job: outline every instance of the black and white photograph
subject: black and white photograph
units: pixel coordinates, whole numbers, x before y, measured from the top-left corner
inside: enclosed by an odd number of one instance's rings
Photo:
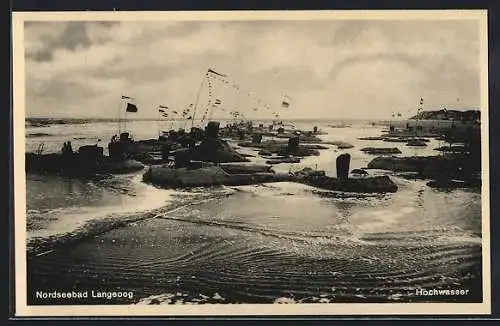
[[[23,315],[99,315],[117,313],[121,315],[278,314],[439,313],[466,314],[490,312],[489,247],[487,42],[486,11],[433,11],[203,12],[109,13],[14,13],[14,86],[16,274],[16,303]]]

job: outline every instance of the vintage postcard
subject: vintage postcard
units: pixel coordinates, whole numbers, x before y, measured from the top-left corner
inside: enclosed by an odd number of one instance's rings
[[[487,31],[487,11],[262,11],[200,12],[13,12],[15,195],[16,316],[137,316],[490,314],[490,300]]]

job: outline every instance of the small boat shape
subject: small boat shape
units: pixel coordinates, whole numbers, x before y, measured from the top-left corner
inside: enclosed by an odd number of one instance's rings
[[[300,158],[298,157],[282,157],[278,158],[275,158],[267,160],[266,161],[265,163],[275,165],[273,164],[290,163],[298,163],[300,162]]]
[[[383,140],[386,142],[394,142],[405,143],[411,140],[410,138],[406,137],[385,137]]]
[[[347,128],[352,126],[347,124],[342,123],[340,124],[331,124],[327,125],[327,127],[332,128]]]
[[[368,154],[378,155],[397,154],[401,154],[402,152],[397,148],[381,148],[365,147],[367,148],[362,148],[360,151],[364,152]]]
[[[371,136],[369,137],[359,137],[358,140],[384,140],[385,138],[386,137],[378,136]]]
[[[426,142],[420,139],[411,139],[413,140],[409,140],[406,144],[406,146],[410,146],[423,147],[427,146]]]

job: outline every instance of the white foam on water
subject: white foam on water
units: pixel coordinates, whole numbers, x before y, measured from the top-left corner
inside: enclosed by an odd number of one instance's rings
[[[135,305],[147,305],[186,304],[190,304],[215,303],[224,303],[225,300],[226,299],[216,292],[213,296],[208,296],[200,293],[197,297],[192,298],[188,298],[188,295],[185,293],[178,292],[176,293],[165,293],[154,295],[149,296],[145,298],[140,299]]]
[[[397,210],[393,209],[384,209],[359,212],[354,214],[353,220],[362,221],[361,223],[357,224],[357,229],[362,233],[378,232],[386,230],[389,225],[394,224],[400,219],[407,215],[411,214],[415,211],[414,207],[409,206],[407,207],[403,207]]]
[[[295,299],[287,297],[278,297],[280,298],[276,298],[273,303],[276,304],[295,304],[297,303]]]
[[[436,238],[436,242],[448,244],[448,243],[461,244],[467,244],[482,245],[482,240],[480,236],[469,234],[444,234]]]
[[[175,191],[160,189],[149,185],[142,182],[142,175],[133,176],[132,183],[137,190],[138,196],[130,197],[121,205],[116,205],[96,207],[90,206],[59,208],[44,214],[50,215],[52,220],[44,229],[28,231],[27,236],[28,241],[34,238],[42,238],[70,233],[83,226],[88,222],[96,220],[115,219],[119,218],[125,214],[130,214],[138,212],[147,212],[161,207],[172,201]]]

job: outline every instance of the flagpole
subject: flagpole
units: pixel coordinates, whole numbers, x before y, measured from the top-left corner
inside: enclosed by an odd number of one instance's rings
[[[212,120],[214,108],[214,105],[218,105],[222,104],[222,100],[221,102],[220,100],[216,98],[215,102],[213,103],[215,104],[212,104],[210,113],[209,120]],[[218,104],[219,103],[221,104]]]
[[[118,136],[120,135],[121,131],[121,106],[122,102],[121,101],[121,97],[118,104]]]
[[[192,129],[194,125],[195,116],[197,108],[197,107],[201,93],[203,85],[205,81],[206,77],[206,75],[204,75],[198,91],[195,103],[193,110],[192,120],[191,127]]]
[[[212,119],[214,107],[214,104],[212,104],[209,118],[210,122]]]
[[[176,118],[172,118],[170,121],[170,125],[169,129],[172,130],[173,130],[174,123],[174,119]]]
[[[184,118],[185,120],[183,124],[183,128],[184,130],[186,129],[189,115],[189,111],[188,113],[187,109],[184,109],[185,115],[184,113]]]
[[[157,113],[158,113],[157,120],[157,125],[158,139],[160,136],[160,109],[158,106]]]

